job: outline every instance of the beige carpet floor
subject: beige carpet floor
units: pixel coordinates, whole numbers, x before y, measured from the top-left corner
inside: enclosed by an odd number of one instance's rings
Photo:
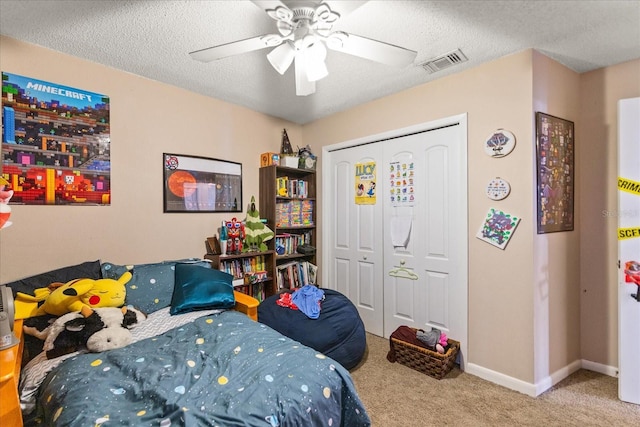
[[[351,373],[358,392],[368,412],[374,427],[479,426],[640,426],[640,406],[618,400],[618,384],[615,378],[585,370],[579,370],[540,396],[533,398],[460,371],[457,366],[443,379],[437,380],[400,364],[387,362],[386,355],[390,346],[387,340],[367,333],[367,352],[363,360]]]

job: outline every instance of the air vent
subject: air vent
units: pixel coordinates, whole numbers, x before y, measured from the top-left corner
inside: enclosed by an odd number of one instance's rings
[[[469,59],[464,55],[460,49],[456,50],[448,53],[435,58],[428,60],[420,65],[429,73],[434,73],[466,61]]]

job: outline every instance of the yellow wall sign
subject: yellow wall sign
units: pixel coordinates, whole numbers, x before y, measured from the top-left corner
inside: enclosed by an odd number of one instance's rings
[[[618,177],[618,189],[622,191],[628,192],[633,194],[640,195],[640,182],[635,181],[627,179],[620,177]]]
[[[367,162],[363,163],[355,163],[355,204],[376,204],[376,162]]]
[[[618,240],[624,240],[632,238],[640,238],[640,227],[631,227],[629,228],[618,228]]]

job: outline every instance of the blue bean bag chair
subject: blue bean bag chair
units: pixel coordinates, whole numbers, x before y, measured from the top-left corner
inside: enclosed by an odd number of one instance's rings
[[[278,305],[279,294],[268,297],[258,306],[258,321],[295,340],[322,353],[338,362],[347,369],[352,369],[361,361],[366,349],[366,337],[364,325],[353,303],[344,295],[334,290],[323,288],[325,298],[322,302],[320,314],[317,319],[310,319],[303,312]]]

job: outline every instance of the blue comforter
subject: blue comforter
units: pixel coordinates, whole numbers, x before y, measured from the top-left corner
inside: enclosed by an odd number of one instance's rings
[[[67,359],[49,373],[39,389],[36,416],[43,426],[110,426],[120,425],[187,426],[370,426],[370,420],[356,392],[348,371],[330,358],[234,311],[226,311],[219,314],[207,315],[187,324],[122,348],[102,353],[79,354]]]

